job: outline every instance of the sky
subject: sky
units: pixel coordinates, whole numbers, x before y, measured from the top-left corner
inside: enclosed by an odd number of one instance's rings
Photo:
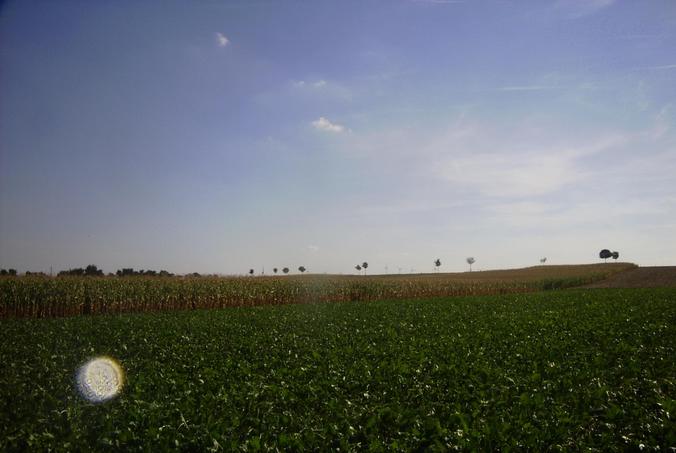
[[[466,257],[475,257],[474,270],[538,266],[541,257],[554,264],[598,262],[600,249],[618,250],[621,260],[644,265],[676,265],[676,1],[564,0],[216,1],[201,2],[109,1],[5,1],[0,7],[0,268],[47,272],[95,264],[109,273],[123,267],[188,272],[233,274],[302,266],[315,273],[351,273],[357,263],[369,262],[369,273],[431,272],[438,257],[444,271],[467,271]]]

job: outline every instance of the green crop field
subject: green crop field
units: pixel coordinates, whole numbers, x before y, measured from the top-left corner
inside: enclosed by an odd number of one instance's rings
[[[7,319],[0,321],[0,451],[176,450],[191,451],[324,450],[522,450],[667,451],[676,447],[676,293],[675,289],[594,289],[431,299],[309,304],[42,319]],[[88,403],[78,395],[74,382],[75,370],[88,359],[103,354],[118,360],[127,375],[120,396],[102,404]]]

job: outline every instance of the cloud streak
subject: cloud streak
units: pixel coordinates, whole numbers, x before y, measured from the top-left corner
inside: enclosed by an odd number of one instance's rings
[[[293,86],[297,88],[322,88],[326,86],[327,86],[327,81],[322,79],[314,82],[307,82],[303,80],[295,81],[293,82]]]
[[[555,11],[565,14],[568,17],[574,19],[580,18],[591,15],[614,4],[616,0],[559,0],[554,4]]]
[[[586,146],[555,147],[548,149],[539,148],[531,151],[510,151],[483,153],[461,157],[454,157],[441,162],[436,168],[437,175],[455,185],[476,191],[490,197],[527,197],[544,195],[555,192],[591,176],[588,170],[578,164],[578,160],[623,145],[627,140],[622,136],[610,136]]]
[[[552,86],[536,85],[525,85],[523,86],[506,86],[499,89],[501,91],[534,91],[551,90],[557,88]]]
[[[465,3],[465,0],[412,0],[413,3],[417,3],[436,4],[460,4]]]

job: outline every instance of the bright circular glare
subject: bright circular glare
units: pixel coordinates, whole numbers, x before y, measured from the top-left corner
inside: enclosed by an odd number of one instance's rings
[[[76,378],[78,390],[84,398],[93,403],[99,403],[107,401],[116,396],[123,386],[124,374],[122,369],[118,363],[112,359],[107,357],[99,357],[91,360],[85,364],[78,370]]]

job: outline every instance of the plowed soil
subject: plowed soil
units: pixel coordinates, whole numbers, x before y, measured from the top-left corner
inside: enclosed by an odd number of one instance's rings
[[[658,266],[654,267],[640,267],[620,272],[611,276],[607,279],[593,284],[583,286],[583,288],[630,288],[653,287],[676,287],[676,266]]]

